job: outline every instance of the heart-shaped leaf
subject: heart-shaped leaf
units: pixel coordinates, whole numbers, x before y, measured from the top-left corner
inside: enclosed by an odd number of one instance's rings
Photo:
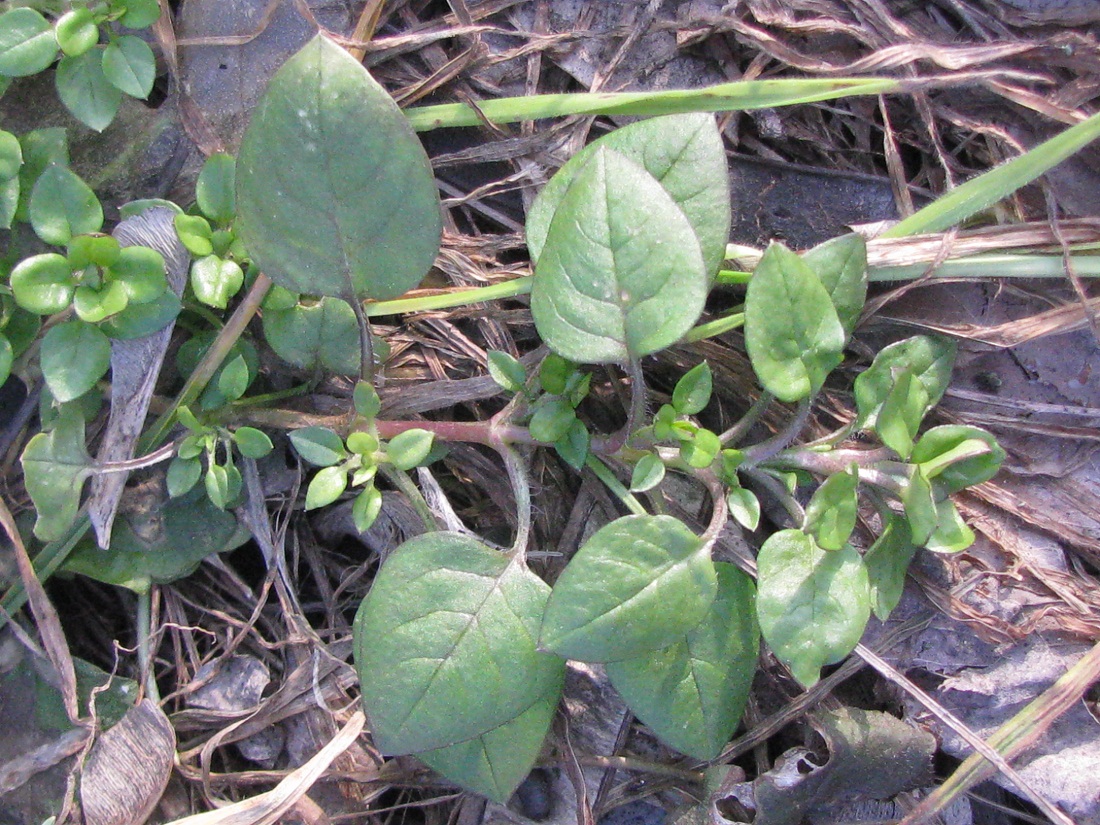
[[[664,348],[681,338],[701,315],[709,284],[696,236],[683,212],[655,179],[639,165],[601,146],[576,174],[555,213],[535,273],[531,296],[531,307],[537,329],[549,347],[564,358],[583,363],[625,362]]]
[[[354,620],[355,659],[374,742],[386,754],[406,754],[441,748],[478,737],[506,723],[555,692],[563,677],[564,661],[536,649],[536,639],[549,588],[516,557],[509,557],[459,533],[437,532],[410,539],[389,555]]]
[[[840,363],[846,336],[828,292],[812,269],[797,255],[780,244],[774,243],[768,247],[756,268],[747,288],[745,307],[745,341],[753,368],[764,387],[782,401],[792,402],[806,398],[818,390],[831,370]]]
[[[260,268],[277,283],[295,292],[351,299],[355,297],[392,298],[414,287],[432,264],[440,243],[442,220],[433,174],[422,146],[395,103],[354,58],[326,37],[318,35],[287,61],[272,78],[244,135],[237,162],[238,233]]]
[[[609,148],[642,166],[660,183],[685,214],[697,237],[708,276],[713,276],[724,259],[731,219],[727,162],[724,147],[713,114],[695,113],[652,118],[619,128],[589,145],[566,163],[544,187],[532,205],[526,221],[527,241],[532,260],[538,261],[545,244],[553,217],[577,173],[600,147]]]
[[[538,756],[557,707],[560,691],[559,687],[512,720],[476,738],[441,749],[417,753],[418,758],[446,778],[476,793],[481,794],[503,805],[531,770]]]
[[[667,744],[696,759],[709,760],[717,756],[735,730],[742,715],[756,669],[759,637],[755,614],[755,589],[751,580],[730,563],[716,563],[718,588],[716,597],[707,615],[685,638],[663,649],[631,659],[608,663],[606,668],[612,684],[623,697],[633,712]]]
[[[21,457],[24,473],[24,483],[38,514],[34,529],[34,535],[43,541],[52,541],[60,537],[75,519],[79,505],[82,486],[92,472],[93,462],[85,447],[84,421],[75,407],[63,407],[52,430],[36,434],[28,443]]]
[[[850,546],[828,552],[818,547],[811,537],[801,531],[787,529],[771,535],[759,550],[757,609],[762,634],[776,656],[790,667],[795,677],[807,688],[817,682],[822,666],[840,661],[854,649],[870,616],[869,586],[867,572],[860,555]]]
[[[681,522],[669,516],[636,515],[620,518],[597,530],[580,549],[558,579],[547,606],[539,643],[563,657],[583,661],[605,662],[634,657],[675,643],[699,623],[709,610],[716,593],[715,569],[704,543]]]
[[[343,375],[359,375],[361,356],[358,325],[352,307],[346,302],[337,298],[326,297],[311,303],[294,303],[288,308],[264,308],[263,327],[265,337],[277,355],[295,366],[308,369],[318,367],[327,371]],[[376,361],[384,360],[389,351],[388,345],[376,335],[373,339]]]

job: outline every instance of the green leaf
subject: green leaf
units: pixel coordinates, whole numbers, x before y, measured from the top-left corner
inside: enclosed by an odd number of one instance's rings
[[[41,325],[41,319],[39,315],[28,311],[18,306],[11,308],[7,323],[3,330],[6,337],[12,345],[14,357],[18,357],[28,350],[37,338]]]
[[[853,386],[858,414],[857,418],[858,426],[864,428],[874,425],[880,410],[896,381],[896,376],[908,371],[922,384],[928,395],[927,410],[938,404],[949,384],[956,353],[956,345],[948,338],[936,336],[917,336],[889,345],[877,354],[871,366],[857,377]]]
[[[991,434],[979,428],[965,425],[943,425],[928,430],[913,449],[911,461],[920,466],[927,477],[934,480],[937,487],[950,494],[990,479],[998,472],[1007,454]]]
[[[58,50],[58,44],[53,30],[48,21],[38,12],[30,8],[15,8],[0,14],[0,75],[11,77],[29,76],[45,70],[53,62]]]
[[[102,68],[105,76],[111,84],[126,94],[143,100],[147,98],[152,89],[156,74],[156,61],[152,50],[148,44],[140,38],[132,35],[125,35],[114,40],[105,47],[102,56]]]
[[[128,304],[128,297],[126,289],[121,283],[112,281],[105,284],[99,289],[84,285],[78,286],[74,292],[73,299],[73,307],[78,317],[87,323],[95,324],[124,310]]]
[[[289,437],[295,449],[304,460],[319,467],[328,467],[346,459],[348,455],[340,438],[335,432],[327,428],[316,426],[311,426],[290,432]]]
[[[891,514],[884,518],[884,525],[880,535],[864,555],[864,561],[868,574],[872,607],[877,618],[884,623],[899,602],[903,592],[906,572],[917,548],[913,543],[907,522],[897,515]]]
[[[426,153],[399,109],[356,59],[323,35],[318,35],[287,61],[271,79],[245,133],[237,159],[238,233],[259,267],[275,282],[293,291],[344,298],[392,299],[417,285],[432,264],[439,247],[443,223],[434,178]]]
[[[570,378],[577,370],[577,365],[551,351],[542,361],[539,368],[539,379],[540,385],[545,392],[556,395],[564,395]]]
[[[225,364],[220,371],[217,378],[217,388],[226,401],[231,402],[241,398],[247,390],[250,382],[250,371],[243,355],[236,355]]]
[[[174,458],[169,464],[166,476],[166,483],[168,495],[172,498],[177,498],[189,492],[198,482],[202,475],[203,463],[198,457],[184,458],[181,450],[181,454]]]
[[[811,537],[798,530],[782,530],[769,537],[759,551],[757,609],[762,635],[777,657],[789,666],[800,683],[808,688],[817,682],[822,666],[838,662],[850,653],[858,643],[870,614],[869,584],[866,569],[859,554],[849,546],[840,550],[826,551],[816,545]]]
[[[20,196],[20,180],[18,176],[0,182],[0,229],[10,229],[17,213]]]
[[[109,265],[110,275],[124,286],[131,302],[142,304],[151,302],[160,298],[167,291],[166,266],[165,261],[161,253],[151,248],[139,246],[129,246],[120,250],[116,260]]]
[[[709,761],[718,755],[736,729],[745,707],[757,665],[759,634],[755,616],[755,589],[751,580],[730,563],[715,563],[718,586],[716,597],[707,615],[685,638],[663,649],[634,658],[608,663],[606,669],[612,684],[633,711],[663,742],[696,759]]]
[[[574,417],[566,434],[554,442],[555,451],[568,465],[579,473],[585,465],[589,452],[591,436],[585,424],[579,419]]]
[[[74,291],[74,279],[67,258],[55,253],[46,253],[28,258],[20,262],[11,273],[10,284],[15,299],[22,308],[34,313],[48,315],[63,311],[69,307]]]
[[[349,434],[346,440],[347,449],[351,452],[366,457],[373,457],[374,453],[379,450],[379,442],[377,438],[370,433],[363,431],[356,431]]]
[[[632,657],[673,644],[702,620],[714,599],[716,588],[715,570],[706,547],[684,524],[669,516],[634,515],[617,519],[594,533],[565,568],[552,591],[541,630],[540,645],[572,660],[606,662]]]
[[[874,428],[884,444],[892,449],[904,460],[908,457],[913,447],[914,440],[925,412],[929,409],[928,396],[923,384],[907,370],[897,376],[894,384],[878,411]]]
[[[106,335],[95,326],[75,319],[55,326],[48,330],[42,340],[40,362],[43,376],[51,392],[56,400],[63,403],[78,398],[91,389],[106,372],[110,364],[110,342]]]
[[[672,400],[672,407],[681,415],[694,415],[702,411],[709,402],[712,390],[712,374],[707,362],[702,362],[691,369],[680,378],[674,389]]]
[[[846,336],[828,293],[817,276],[801,258],[780,244],[773,243],[766,250],[748,285],[745,306],[745,339],[753,369],[764,387],[782,401],[793,402],[806,398],[818,391],[829,373],[840,363]]]
[[[536,440],[548,443],[556,442],[567,434],[576,418],[574,407],[564,398],[559,396],[543,396],[537,404],[528,426],[531,436]]]
[[[558,704],[559,694],[553,692],[542,698],[515,718],[473,739],[444,748],[417,753],[417,758],[452,782],[501,804],[506,803],[518,786],[530,772],[540,752]]]
[[[263,326],[265,338],[279,356],[293,365],[307,369],[318,368],[344,375],[359,375],[361,359],[359,329],[352,307],[345,301],[335,298],[322,298],[319,302],[294,304],[291,308],[266,310],[263,315]],[[376,362],[380,362],[388,356],[388,345],[376,336],[372,336]]]
[[[73,57],[77,57],[86,52],[98,43],[99,37],[99,28],[90,9],[81,6],[70,10],[57,19],[54,26],[54,31],[57,43],[65,54]]]
[[[125,0],[125,11],[119,21],[121,25],[133,29],[140,29],[149,27],[159,19],[161,12],[160,6],[157,0]]]
[[[804,530],[813,537],[819,547],[828,550],[839,550],[845,546],[855,526],[858,512],[857,490],[858,482],[858,468],[854,465],[847,470],[830,475],[816,490],[806,508]]]
[[[236,162],[233,156],[223,153],[216,153],[207,158],[196,182],[196,202],[205,216],[219,225],[228,225],[236,215],[235,174]]]
[[[751,531],[755,531],[758,527],[761,513],[759,501],[755,494],[749,490],[739,487],[734,487],[727,492],[727,503],[731,516],[742,526]]]
[[[264,432],[252,427],[243,426],[237,428],[233,433],[233,440],[242,456],[254,459],[259,459],[268,455],[273,449],[273,445],[270,439]]]
[[[348,482],[347,471],[339,465],[322,468],[312,479],[307,489],[305,504],[305,510],[311,510],[326,506],[336,501],[346,491]]]
[[[505,352],[490,349],[487,354],[487,364],[489,373],[495,382],[504,389],[514,393],[522,393],[526,383],[526,372],[523,366],[516,358]]]
[[[244,282],[244,274],[241,268],[236,262],[220,258],[215,255],[209,255],[193,262],[190,272],[190,280],[195,296],[200,302],[218,309],[225,309],[230,299],[238,293]]]
[[[18,139],[15,135],[8,131],[0,130],[0,180],[5,181],[10,180],[18,176],[23,160],[22,148]]]
[[[516,557],[508,557],[462,534],[435,532],[409,540],[388,555],[354,621],[355,662],[362,688],[362,698],[376,746],[384,753],[397,755],[441,748],[478,737],[506,723],[560,689],[565,662],[536,648],[536,639],[549,588]]]
[[[866,243],[861,236],[853,233],[831,239],[804,253],[801,258],[818,276],[829,295],[848,339],[851,335],[862,313],[867,293],[867,266]]]
[[[103,211],[98,199],[84,181],[67,167],[52,165],[41,174],[35,184],[29,201],[29,217],[36,234],[45,242],[60,246],[66,245],[76,235],[98,232],[103,224]]]
[[[10,376],[15,357],[12,345],[6,335],[0,333],[0,387],[4,384]]]
[[[924,544],[925,548],[933,552],[956,553],[966,549],[972,545],[975,540],[975,536],[971,528],[967,525],[951,500],[946,499],[937,503],[937,524],[935,529]]]
[[[59,127],[29,131],[19,138],[24,162],[19,171],[20,193],[20,201],[16,213],[17,219],[29,222],[29,200],[35,184],[42,173],[52,165],[68,166],[69,162],[69,155],[66,129]]]
[[[111,83],[104,74],[102,59],[103,50],[98,46],[77,57],[63,56],[56,70],[55,83],[60,99],[72,115],[93,130],[101,132],[113,121],[122,99],[122,92]]]
[[[121,247],[116,239],[108,235],[87,234],[73,237],[67,245],[67,257],[71,269],[75,271],[82,270],[90,266],[109,267],[117,261],[121,254]]]
[[[177,498],[161,498],[146,502],[116,522],[113,528],[110,547],[102,550],[93,539],[81,541],[65,561],[65,570],[140,592],[147,591],[150,585],[168,583],[187,576],[195,570],[205,557],[237,548],[251,537],[247,531],[239,528],[235,515],[215,506],[199,488]]]
[[[367,419],[374,419],[381,410],[381,400],[375,388],[368,382],[361,380],[356,383],[353,393],[353,404],[357,413]]]
[[[382,495],[374,486],[369,486],[360,492],[353,502],[352,513],[354,524],[357,531],[364,534],[373,525],[380,513],[383,502]]]
[[[700,469],[709,467],[721,451],[721,443],[717,435],[704,428],[697,428],[692,437],[683,441],[680,446],[680,455],[688,465]]]
[[[147,303],[134,303],[133,299],[123,312],[106,320],[100,324],[100,329],[113,339],[126,340],[148,336],[164,328],[178,316],[182,306],[179,298],[172,292],[166,289],[159,297]]]
[[[531,308],[539,334],[551,349],[572,361],[588,363],[624,362],[663,349],[680,339],[699,318],[710,285],[697,240],[687,218],[664,189],[643,168],[608,149],[599,148],[577,172],[551,222],[545,246],[536,266],[531,295]]]
[[[630,492],[645,492],[654,488],[665,478],[665,464],[656,454],[648,453],[641,458],[633,468],[630,485]]]
[[[212,237],[213,231],[208,221],[201,216],[179,213],[174,216],[174,225],[181,242],[192,255],[202,258],[212,255],[213,251]]]
[[[592,143],[567,162],[543,189],[532,205],[526,221],[527,240],[532,260],[537,261],[543,252],[554,216],[578,172],[601,147],[611,149],[644,168],[664,188],[686,217],[698,239],[707,276],[712,277],[723,261],[731,222],[728,169],[724,146],[713,116],[708,114],[683,114],[650,119],[622,127]]]
[[[907,479],[902,485],[900,496],[905,512],[912,539],[919,546],[924,546],[936,528],[939,518],[936,501],[934,497],[932,485],[919,466],[910,466]]]
[[[232,506],[238,501],[242,487],[242,479],[239,471],[235,466],[211,464],[207,471],[205,478],[205,488],[210,502],[220,510],[224,510]]]
[[[409,429],[391,438],[385,447],[388,459],[394,466],[401,470],[409,470],[423,463],[431,451],[434,439],[434,434],[422,429]]]
[[[60,538],[76,518],[82,486],[93,470],[93,462],[85,447],[84,421],[74,407],[62,407],[54,428],[48,432],[41,432],[30,439],[21,457],[24,474],[24,484],[38,514],[33,534],[42,541],[52,541]]]

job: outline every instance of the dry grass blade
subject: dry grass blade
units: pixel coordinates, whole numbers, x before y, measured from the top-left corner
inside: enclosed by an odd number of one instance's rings
[[[331,763],[352,745],[364,728],[365,716],[362,711],[357,711],[333,739],[305,764],[291,773],[272,790],[254,797],[217,810],[176,820],[168,825],[271,825],[279,820],[323,775]]]
[[[988,744],[1003,754],[1007,760],[1037,742],[1052,722],[1079,700],[1092,683],[1100,676],[1100,645],[1096,645],[1086,655],[1047,690],[988,738]],[[994,769],[981,753],[975,753],[962,763],[953,775],[906,816],[899,825],[917,825],[944,809],[954,798],[993,773]]]
[[[897,685],[919,702],[926,709],[954,731],[976,750],[979,755],[990,762],[1053,822],[1063,825],[1076,825],[1073,821],[1031,786],[1005,759],[997,750],[978,736],[955,716],[873,651],[861,644],[856,646],[856,653],[888,680]]]

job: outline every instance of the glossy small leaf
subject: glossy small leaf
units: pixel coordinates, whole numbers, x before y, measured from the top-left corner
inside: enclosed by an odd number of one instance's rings
[[[388,556],[358,612],[353,627],[355,661],[362,688],[362,698],[376,746],[385,754],[417,753],[470,740],[502,726],[560,688],[565,662],[536,648],[539,625],[550,589],[517,558],[504,555],[465,535],[435,531],[407,541]]]
[[[852,334],[862,312],[866,298],[868,281],[866,243],[861,236],[853,233],[831,239],[809,250],[802,255],[802,259],[817,275],[831,298],[847,337]]]
[[[203,465],[201,459],[196,457],[184,458],[181,453],[169,463],[166,475],[166,484],[168,495],[174,499],[184,495],[194,488],[202,476]]]
[[[93,463],[85,448],[85,436],[84,421],[73,407],[63,407],[52,430],[39,433],[30,439],[21,457],[25,486],[38,512],[33,534],[42,541],[52,541],[60,537],[75,519],[79,507],[81,488],[92,471]]]
[[[923,546],[932,552],[955,553],[969,548],[975,542],[975,535],[965,521],[955,505],[949,498],[937,503],[937,514],[938,518],[936,527]]]
[[[233,156],[223,153],[214,153],[206,160],[196,182],[196,200],[200,209],[208,219],[220,225],[226,225],[232,221],[236,214],[235,174],[236,162]]]
[[[58,52],[58,43],[51,25],[39,12],[29,8],[15,8],[0,14],[0,75],[11,77],[22,77],[39,73],[50,66]]]
[[[132,35],[125,35],[113,40],[105,48],[102,55],[102,67],[105,76],[111,84],[126,94],[139,99],[147,98],[152,89],[156,74],[156,61],[152,50],[146,42],[140,38]]]
[[[302,458],[315,466],[326,467],[336,464],[348,457],[343,442],[335,432],[327,428],[312,426],[289,432],[289,437],[295,449]]]
[[[487,363],[489,374],[498,385],[504,389],[514,393],[524,392],[526,380],[526,372],[522,364],[516,358],[505,352],[491,349],[487,354]]]
[[[622,127],[595,141],[568,161],[542,190],[531,207],[526,224],[526,236],[532,260],[539,260],[547,240],[551,223],[576,175],[600,148],[612,150],[641,166],[660,184],[686,216],[699,243],[708,280],[716,272],[724,258],[731,220],[728,167],[724,146],[713,115],[704,112],[652,118]]]
[[[576,418],[576,414],[571,404],[563,397],[544,396],[536,406],[528,426],[531,436],[536,440],[548,443],[554,443],[567,434]]]
[[[217,377],[217,388],[226,401],[232,402],[237,400],[243,396],[247,390],[251,379],[248,366],[243,355],[235,355],[220,370]]]
[[[372,456],[379,448],[379,442],[377,438],[369,432],[361,431],[354,431],[348,435],[346,441],[347,449],[352,452],[364,456]]]
[[[73,237],[68,244],[66,256],[72,270],[77,271],[90,266],[109,267],[119,259],[121,252],[121,248],[117,240],[109,235],[88,234]]]
[[[10,229],[17,213],[21,189],[19,176],[0,181],[0,229]]]
[[[654,488],[665,478],[665,466],[663,462],[656,454],[648,453],[639,460],[633,469],[629,489],[633,492],[645,492]]]
[[[244,274],[240,266],[234,261],[220,258],[215,255],[209,255],[193,262],[190,272],[191,285],[196,298],[201,302],[218,309],[225,309],[230,299],[238,293],[244,282]]]
[[[55,399],[62,403],[76,399],[89,391],[106,372],[110,364],[110,342],[106,335],[95,326],[75,319],[55,326],[48,330],[42,340],[40,362],[44,379]]]
[[[431,432],[421,429],[409,429],[391,438],[385,447],[388,459],[394,466],[401,470],[409,470],[423,463],[431,451],[433,444],[434,436]]]
[[[381,492],[373,486],[369,486],[361,491],[354,500],[352,508],[353,521],[357,531],[364,533],[369,530],[376,520],[381,511],[383,500]]]
[[[203,258],[213,254],[213,245],[212,241],[213,231],[208,221],[201,216],[180,213],[175,215],[174,222],[177,234],[183,244],[191,254],[199,258]]]
[[[66,245],[76,235],[98,232],[102,226],[104,217],[101,205],[94,193],[80,177],[66,167],[54,165],[47,168],[40,176],[35,184],[29,203],[29,214],[31,223],[37,235],[45,242],[60,246]]]
[[[96,45],[99,39],[99,30],[91,10],[86,7],[79,6],[62,14],[54,24],[54,31],[58,45],[65,54],[75,57],[81,55]]]
[[[60,99],[72,115],[93,130],[101,132],[112,122],[117,113],[123,93],[109,81],[104,73],[102,63],[102,48],[96,47],[77,57],[64,56],[56,69],[55,83]]]
[[[219,509],[224,510],[236,504],[239,500],[243,484],[241,474],[235,466],[213,464],[208,468],[205,478],[205,488],[210,502]]]
[[[727,506],[732,517],[743,527],[751,531],[755,531],[759,524],[761,512],[759,500],[752,491],[739,487],[733,487],[727,493]]]
[[[542,361],[539,368],[539,383],[544,392],[556,395],[564,395],[570,378],[577,370],[577,365],[555,353],[551,352]]]
[[[908,523],[912,539],[917,546],[923,546],[936,528],[939,518],[934,492],[931,484],[918,465],[910,466],[907,478],[902,485],[900,496]]]
[[[7,181],[17,177],[23,162],[22,148],[18,139],[15,135],[8,131],[0,130],[0,181]]]
[[[73,308],[80,319],[91,324],[95,324],[121,312],[127,307],[129,301],[126,289],[120,282],[111,281],[98,288],[82,285],[76,288],[73,295]]]
[[[835,473],[827,478],[816,490],[806,507],[804,530],[814,538],[818,546],[827,550],[839,550],[845,546],[855,526],[858,513],[857,489],[858,483],[858,474],[854,466],[846,471]]]
[[[257,264],[273,281],[293,291],[343,298],[393,298],[416,286],[432,264],[439,248],[442,220],[434,176],[425,151],[393,100],[356,59],[324,35],[317,35],[273,75],[245,133],[238,156],[236,173],[238,232]]]
[[[903,517],[892,514],[886,517],[879,536],[865,554],[864,561],[868,574],[872,607],[875,615],[879,620],[885,622],[899,602],[904,588],[906,572],[916,551],[907,522]]]
[[[821,667],[838,662],[850,653],[858,643],[870,614],[869,584],[866,569],[859,554],[849,546],[839,550],[827,551],[817,546],[812,537],[798,530],[782,530],[769,537],[759,551],[757,608],[761,630],[766,641],[778,658],[789,666],[800,683],[809,688],[818,681]]]
[[[568,659],[603,662],[629,658],[672,644],[697,625],[708,611],[716,593],[715,569],[703,542],[682,523],[670,516],[635,515],[621,518],[597,530],[579,550],[557,580],[548,603],[540,637],[540,645]]]
[[[789,402],[799,401],[817,392],[830,372],[840,363],[846,336],[828,293],[817,276],[801,258],[780,244],[773,243],[766,250],[749,283],[745,306],[745,341],[753,368],[764,387],[781,400]]]
[[[704,428],[698,428],[692,438],[682,441],[680,449],[681,456],[689,466],[701,469],[709,467],[721,451],[721,443],[717,435]]]
[[[912,374],[923,386],[928,395],[927,408],[936,406],[949,384],[956,353],[955,342],[943,337],[916,336],[887,346],[876,355],[871,366],[857,377],[853,386],[858,414],[857,420],[860,427],[873,426],[880,410],[896,381],[896,377],[906,371]]]
[[[30,312],[47,315],[63,311],[69,307],[75,288],[73,274],[65,257],[55,253],[45,253],[22,260],[11,272],[10,285],[14,296],[19,305]]]
[[[129,246],[120,250],[115,261],[109,264],[110,276],[124,286],[130,301],[141,304],[152,302],[161,297],[168,288],[165,261],[160,252],[151,248],[139,246]]]
[[[874,426],[875,431],[885,445],[894,450],[903,460],[908,458],[911,451],[922,419],[929,406],[927,392],[922,383],[907,370],[896,376],[895,382],[878,411]]]
[[[949,493],[989,480],[998,472],[1006,457],[1006,453],[991,434],[979,428],[963,425],[944,425],[927,430],[913,450],[911,459],[914,464],[920,465],[926,476],[934,481],[937,486]]]
[[[579,472],[584,468],[587,459],[591,442],[591,435],[583,421],[574,417],[567,433],[554,442],[555,451],[570,467]]]
[[[609,150],[600,148],[577,173],[556,212],[535,271],[531,295],[531,308],[539,334],[551,349],[563,357],[579,363],[621,363],[663,349],[680,339],[699,318],[710,285],[691,225],[669,195],[642,167]]]
[[[452,782],[503,805],[530,772],[541,750],[558,705],[559,692],[553,692],[539,700],[515,718],[473,739],[444,748],[417,753],[417,758]]]
[[[347,472],[341,465],[322,468],[313,478],[308,485],[305,502],[305,510],[311,510],[326,506],[336,501],[346,490],[348,481]]]
[[[175,320],[181,310],[182,306],[179,298],[166,288],[157,299],[143,303],[135,303],[132,298],[125,311],[108,319],[100,324],[100,328],[112,339],[128,340],[147,336],[162,329]]]
[[[353,393],[353,404],[357,413],[365,418],[371,419],[377,416],[381,409],[381,400],[376,390],[370,383],[361,380],[356,383]]]
[[[149,27],[159,19],[161,12],[160,6],[157,0],[125,0],[125,10],[119,21],[123,26],[133,29],[140,29]]]
[[[233,440],[241,455],[253,459],[259,459],[268,455],[274,449],[270,438],[263,432],[255,428],[244,426],[233,431]]]
[[[60,127],[33,130],[20,136],[20,145],[24,161],[19,171],[20,198],[15,218],[29,222],[29,200],[35,184],[43,172],[52,165],[68,166],[69,162],[67,131]]]
[[[704,362],[692,368],[680,378],[674,389],[672,400],[672,406],[681,415],[694,415],[702,411],[709,402],[712,390],[712,374],[708,364]]]

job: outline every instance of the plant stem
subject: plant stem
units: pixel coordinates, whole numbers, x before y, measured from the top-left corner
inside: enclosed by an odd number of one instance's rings
[[[375,371],[373,342],[370,324],[361,301],[354,295],[344,299],[353,309],[359,330],[361,364],[360,365],[360,379],[373,387]]]
[[[404,494],[418,514],[428,533],[440,530],[435,517],[421,491],[412,480],[408,473],[389,464],[380,464],[378,469],[380,473]]]
[[[683,337],[684,342],[695,342],[743,327],[745,320],[745,315],[742,311],[696,326]]]
[[[734,446],[744,437],[761,416],[775,398],[771,393],[764,391],[752,405],[742,418],[718,437],[724,448]]]
[[[532,525],[532,505],[529,480],[526,466],[518,452],[506,444],[503,444],[497,449],[505,464],[516,502],[517,510],[517,527],[515,540],[510,553],[524,559],[530,537]]]
[[[572,115],[623,115],[650,116],[683,113],[746,110],[821,101],[859,95],[874,95],[900,91],[908,87],[903,82],[890,78],[870,78],[790,79],[739,81],[693,90],[674,90],[655,92],[548,94],[479,101],[477,108],[465,103],[408,108],[404,112],[415,131],[425,131],[440,128],[482,125],[486,121],[499,124]]]
[[[159,702],[159,691],[156,683],[151,661],[150,648],[150,641],[152,633],[151,601],[152,597],[152,590],[151,586],[137,592],[136,630],[137,640],[137,654],[140,677],[147,696],[155,702]]]
[[[586,460],[586,465],[608,489],[618,497],[631,513],[638,515],[648,515],[647,511],[637,499],[619,480],[600,458],[590,454]]]
[[[639,359],[631,358],[627,368],[631,381],[631,397],[625,424],[615,433],[608,437],[593,439],[590,448],[592,452],[603,455],[611,455],[619,452],[627,442],[644,416],[645,410],[646,389],[644,376]]]
[[[810,416],[811,408],[811,402],[808,397],[800,401],[795,415],[792,419],[781,431],[771,438],[744,450],[744,459],[741,466],[748,468],[756,466],[774,457],[787,448],[801,433]]]
[[[523,276],[505,282],[484,287],[476,287],[448,291],[438,294],[376,302],[366,302],[363,306],[363,311],[367,318],[448,308],[504,299],[529,294],[532,287],[532,276]]]

